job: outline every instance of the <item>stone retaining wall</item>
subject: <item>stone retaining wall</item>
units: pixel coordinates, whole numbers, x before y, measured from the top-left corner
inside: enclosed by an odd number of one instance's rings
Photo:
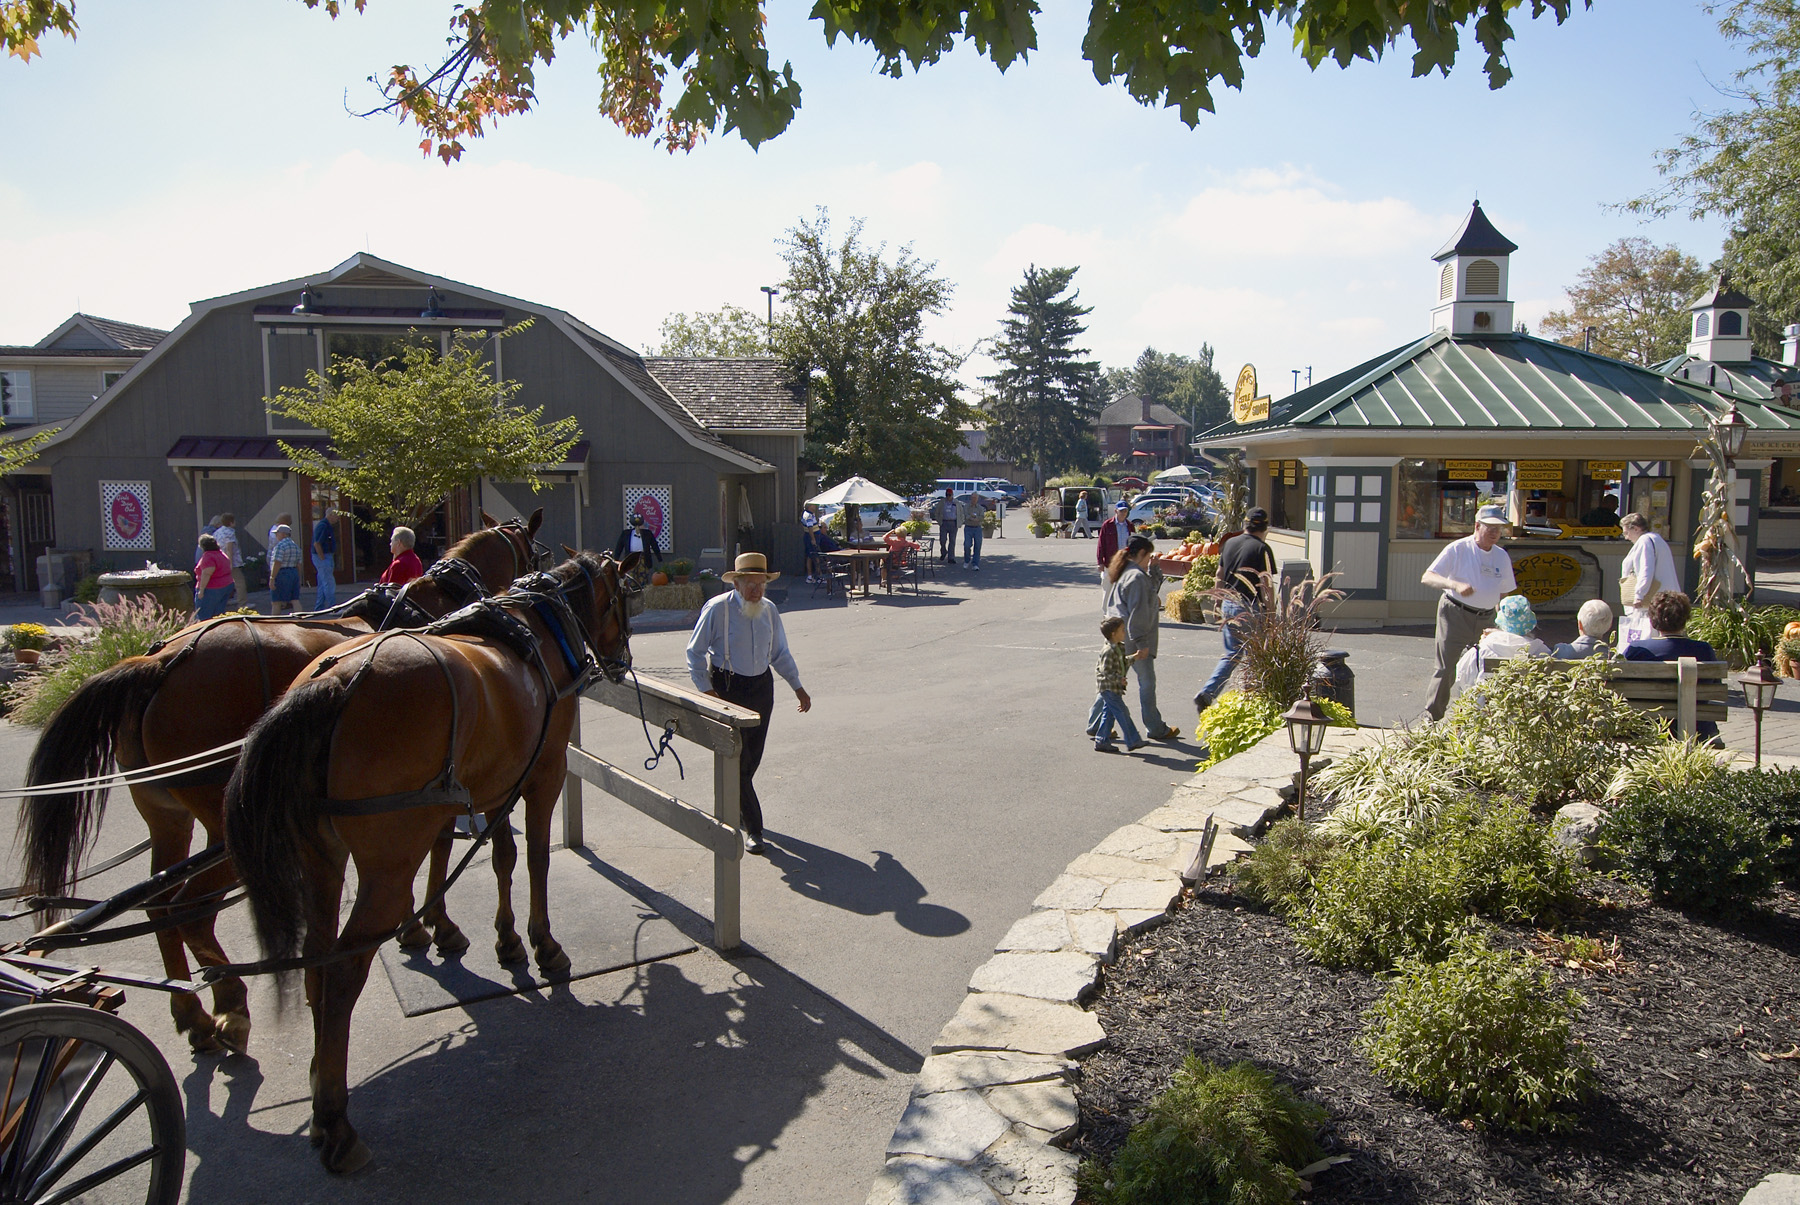
[[[1112,963],[1120,938],[1160,923],[1194,877],[1202,832],[1210,816],[1220,825],[1207,868],[1234,861],[1292,797],[1297,761],[1282,730],[1254,747],[1178,785],[1166,804],[1112,833],[1076,860],[1034,900],[1033,911],[1011,927],[990,959],[971,976],[969,994],[934,1043],[891,1141],[866,1205],[997,1205],[1000,1201],[1067,1205],[1074,1200],[1076,1158],[1056,1145],[1075,1133],[1074,1057],[1101,1047],[1107,1039],[1097,1017],[1082,1006],[1095,989],[1100,967]],[[1325,752],[1347,750],[1371,738],[1361,730],[1332,730]]]

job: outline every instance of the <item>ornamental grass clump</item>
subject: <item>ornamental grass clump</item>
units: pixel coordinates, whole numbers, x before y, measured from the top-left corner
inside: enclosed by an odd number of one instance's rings
[[[1283,1205],[1296,1200],[1303,1187],[1298,1171],[1321,1157],[1315,1134],[1328,1116],[1322,1106],[1300,1099],[1268,1073],[1245,1061],[1222,1068],[1189,1054],[1168,1088],[1149,1105],[1149,1116],[1135,1126],[1107,1169],[1091,1161],[1083,1163],[1078,1180],[1083,1199],[1097,1205]]]
[[[1248,694],[1261,695],[1276,702],[1278,711],[1284,711],[1309,690],[1327,643],[1321,624],[1322,609],[1342,598],[1344,592],[1330,588],[1331,573],[1320,580],[1299,582],[1289,593],[1287,598],[1267,607],[1248,612],[1234,621],[1242,647],[1236,670],[1243,690]],[[1279,583],[1260,573],[1262,590],[1279,593]],[[1233,596],[1229,585],[1214,590],[1221,599]]]
[[[1658,743],[1638,752],[1615,773],[1605,792],[1605,798],[1626,802],[1652,794],[1664,794],[1708,785],[1727,773],[1732,754],[1711,747],[1691,737]]]
[[[1396,1088],[1414,1093],[1448,1112],[1494,1128],[1521,1131],[1559,1130],[1572,1124],[1572,1109],[1589,1083],[1591,1058],[1570,1033],[1581,999],[1574,991],[1557,991],[1552,973],[1524,954],[1493,949],[1479,935],[1461,937],[1443,961],[1412,959],[1404,962],[1382,999],[1365,1014],[1371,1025],[1357,1043],[1378,1076]]]
[[[161,608],[152,597],[140,596],[115,603],[84,604],[76,620],[77,625],[93,629],[93,634],[47,655],[40,664],[42,671],[16,685],[11,696],[11,719],[21,723],[40,727],[90,677],[131,656],[141,655],[185,626],[186,615]]]
[[[1459,697],[1443,723],[1465,750],[1460,770],[1471,787],[1528,801],[1537,808],[1552,809],[1570,800],[1600,798],[1619,770],[1641,750],[1667,739],[1663,722],[1653,714],[1636,710],[1608,685],[1606,659],[1592,658],[1567,664],[1541,659],[1510,660],[1497,665],[1483,677],[1478,690]]]

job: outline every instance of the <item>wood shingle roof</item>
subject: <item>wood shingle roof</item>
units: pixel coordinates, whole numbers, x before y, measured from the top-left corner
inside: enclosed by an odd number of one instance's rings
[[[805,393],[794,385],[784,363],[773,357],[728,358],[646,357],[644,362],[650,373],[707,428],[724,431],[803,431],[806,425]]]

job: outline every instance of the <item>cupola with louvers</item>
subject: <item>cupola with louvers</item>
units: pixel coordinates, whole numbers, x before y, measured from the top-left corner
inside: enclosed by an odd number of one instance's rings
[[[1721,272],[1710,289],[1692,302],[1689,307],[1692,318],[1692,336],[1687,346],[1687,355],[1716,364],[1750,363],[1753,356],[1747,321],[1753,300],[1732,286],[1728,273]]]
[[[1496,230],[1476,201],[1458,230],[1433,258],[1440,266],[1438,300],[1432,311],[1432,326],[1459,335],[1482,337],[1510,337],[1514,331],[1513,303],[1507,300],[1509,257],[1517,246]]]

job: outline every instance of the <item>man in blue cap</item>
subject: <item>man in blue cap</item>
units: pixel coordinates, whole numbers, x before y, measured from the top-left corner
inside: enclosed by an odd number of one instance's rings
[[[1517,588],[1509,554],[1498,543],[1508,523],[1502,506],[1486,505],[1478,511],[1475,533],[1447,545],[1420,578],[1423,585],[1442,591],[1436,610],[1435,667],[1424,714],[1434,721],[1442,718],[1447,706],[1460,657],[1492,623],[1501,599]]]

